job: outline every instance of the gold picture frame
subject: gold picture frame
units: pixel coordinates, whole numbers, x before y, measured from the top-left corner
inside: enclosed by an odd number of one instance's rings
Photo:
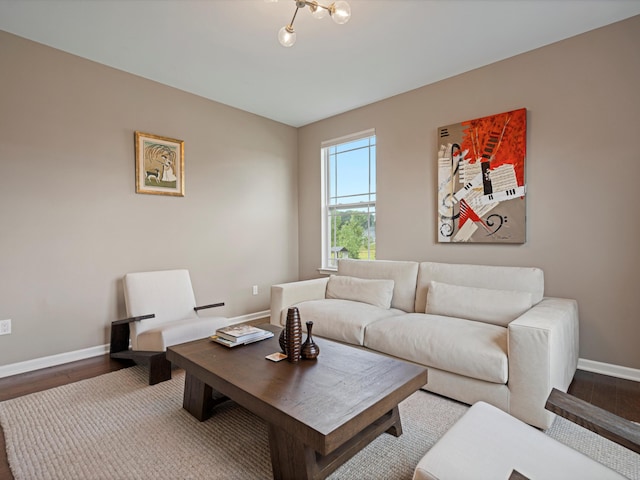
[[[184,141],[136,131],[135,136],[135,161],[136,193],[145,194],[177,196],[184,197]]]

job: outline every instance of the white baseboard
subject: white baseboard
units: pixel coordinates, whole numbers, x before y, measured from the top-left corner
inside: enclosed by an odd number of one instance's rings
[[[252,321],[265,318],[270,318],[270,310],[264,310],[266,311],[256,312],[251,314],[247,314],[242,316],[236,317],[229,319],[236,323]]]
[[[604,363],[580,358],[578,361],[578,369],[591,372],[634,381],[640,382],[640,370],[627,367]]]
[[[105,354],[109,352],[109,345],[107,344],[75,351],[58,354],[2,366],[0,366],[0,378],[1,378],[46,368],[71,362],[86,359]]]
[[[109,352],[109,344],[105,344],[84,349],[25,361],[7,365],[0,366],[0,378],[29,372],[93,357],[103,355]],[[231,318],[232,323],[237,323],[256,320],[270,316],[270,310],[263,311]]]

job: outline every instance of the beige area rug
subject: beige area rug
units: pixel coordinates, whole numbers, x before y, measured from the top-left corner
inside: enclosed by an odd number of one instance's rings
[[[220,407],[211,419],[200,423],[182,409],[184,372],[174,372],[173,380],[148,387],[146,370],[141,367],[134,367],[0,403],[0,422],[5,433],[9,463],[16,480],[51,479],[236,479],[272,479],[266,427],[262,420],[230,401]],[[384,433],[334,473],[330,479],[411,479],[416,464],[428,449],[468,409],[465,405],[421,391],[415,393],[400,405],[404,434],[398,438]],[[559,418],[548,433],[610,466],[633,480],[639,480],[639,456]]]

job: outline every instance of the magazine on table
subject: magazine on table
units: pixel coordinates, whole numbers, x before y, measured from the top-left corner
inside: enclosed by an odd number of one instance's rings
[[[232,342],[244,341],[263,336],[266,330],[250,325],[243,324],[241,325],[233,325],[220,328],[216,331],[216,335]]]
[[[240,345],[244,345],[266,339],[274,336],[273,332],[258,328],[245,325],[241,326],[223,327],[226,329],[240,327],[250,327],[251,329],[250,333],[246,333],[243,335],[236,336],[228,334],[228,332],[220,332],[224,329],[219,329],[216,334],[210,337],[214,342],[230,347],[234,347]],[[240,332],[240,328],[234,331],[237,333]],[[246,328],[244,332],[250,332]]]

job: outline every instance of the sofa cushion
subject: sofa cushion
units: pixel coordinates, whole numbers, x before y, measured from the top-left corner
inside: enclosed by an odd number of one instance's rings
[[[508,381],[507,329],[496,325],[463,319],[437,315],[413,313],[382,319],[367,325],[365,330],[364,345],[371,349],[431,367],[493,383],[504,384]]]
[[[312,300],[299,303],[293,306],[298,307],[303,326],[308,321],[314,321],[313,334],[319,336],[355,345],[363,345],[365,327],[369,324],[385,318],[405,313],[396,309],[385,309],[365,303],[339,299],[323,299],[321,300]]]
[[[429,262],[422,262],[419,267],[416,294],[415,312],[425,312],[427,295],[429,283],[433,281],[463,286],[528,292],[532,293],[532,305],[536,304],[542,300],[544,293],[544,275],[541,269],[533,267],[514,267],[458,264],[453,264]]]
[[[365,279],[347,276],[340,276],[332,275],[327,283],[326,292],[326,298],[349,300],[366,303],[382,308],[386,309],[390,308],[394,284],[394,280],[374,279]]]
[[[532,296],[530,292],[521,292],[509,290],[501,290],[462,286],[430,281],[426,307],[426,313],[467,319],[489,323],[505,327],[512,321],[531,308],[532,304]]]
[[[416,289],[416,284],[418,272],[418,262],[407,261],[373,260],[339,259],[337,275],[373,279],[390,279],[394,281],[394,288],[393,295],[390,307],[408,312],[414,312]]]

